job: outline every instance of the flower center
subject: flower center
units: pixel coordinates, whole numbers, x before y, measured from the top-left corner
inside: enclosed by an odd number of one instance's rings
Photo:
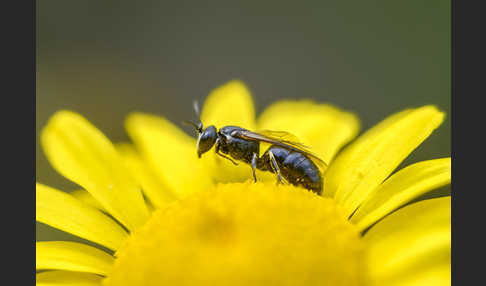
[[[341,210],[332,199],[323,198],[308,191],[291,186],[276,186],[272,183],[245,183],[220,184],[213,190],[199,193],[155,212],[146,224],[131,234],[126,243],[116,254],[117,258],[111,272],[104,281],[105,285],[326,285],[362,285],[365,279],[364,254],[365,246],[354,226],[347,221]]]

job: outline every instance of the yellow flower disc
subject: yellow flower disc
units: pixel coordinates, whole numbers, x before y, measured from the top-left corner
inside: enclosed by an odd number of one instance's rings
[[[363,285],[365,281],[365,245],[355,227],[347,221],[343,210],[331,199],[320,197],[306,190],[286,185],[277,186],[273,183],[246,183],[220,184],[210,191],[200,192],[156,211],[147,223],[133,232],[122,247],[117,252],[114,266],[104,281],[103,285],[235,285]]]

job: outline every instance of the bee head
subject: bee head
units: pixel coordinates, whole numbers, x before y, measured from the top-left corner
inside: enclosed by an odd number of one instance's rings
[[[200,158],[202,154],[210,150],[215,143],[217,138],[217,129],[212,125],[209,126],[203,130],[202,127],[202,123],[201,125],[201,129],[198,130],[197,149],[197,153],[199,158]]]
[[[202,154],[210,150],[215,143],[217,139],[217,129],[213,125],[206,127],[208,128],[203,129],[203,125],[199,118],[198,123],[190,121],[184,121],[185,124],[190,125],[194,127],[196,131],[198,136],[197,143],[197,152],[199,159]],[[200,118],[199,106],[197,101],[193,101],[193,108],[195,112],[197,117]]]

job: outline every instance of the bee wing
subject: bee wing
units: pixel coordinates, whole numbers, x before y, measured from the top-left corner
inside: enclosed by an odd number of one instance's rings
[[[289,132],[283,131],[265,130],[261,130],[257,132],[254,133],[258,134],[281,141],[290,145],[298,146],[299,148],[304,149],[310,149],[310,147],[305,145],[299,141],[298,137]]]
[[[308,156],[316,165],[322,169],[327,168],[327,163],[321,159],[316,155],[309,150],[311,148],[299,142],[287,140],[287,138],[291,138],[295,140],[298,140],[296,136],[284,131],[275,131],[265,130],[261,133],[254,132],[246,130],[238,130],[233,132],[232,136],[239,137],[243,139],[255,141],[260,141],[272,144],[279,146],[302,153]]]

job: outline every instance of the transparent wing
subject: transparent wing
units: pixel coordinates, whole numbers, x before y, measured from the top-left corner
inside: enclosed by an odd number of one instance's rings
[[[289,132],[283,131],[263,130],[261,130],[253,133],[258,134],[259,134],[264,136],[275,140],[279,140],[290,145],[298,146],[299,148],[306,149],[310,149],[310,147],[305,145],[299,141],[298,137]]]
[[[306,146],[298,141],[298,138],[290,133],[283,131],[275,131],[265,130],[261,132],[254,132],[246,130],[237,130],[230,135],[237,137],[248,140],[265,142],[279,146],[302,153],[308,156],[316,165],[322,169],[327,168],[327,163],[325,162],[316,155],[310,151],[310,147]],[[290,139],[295,141],[288,140]]]

